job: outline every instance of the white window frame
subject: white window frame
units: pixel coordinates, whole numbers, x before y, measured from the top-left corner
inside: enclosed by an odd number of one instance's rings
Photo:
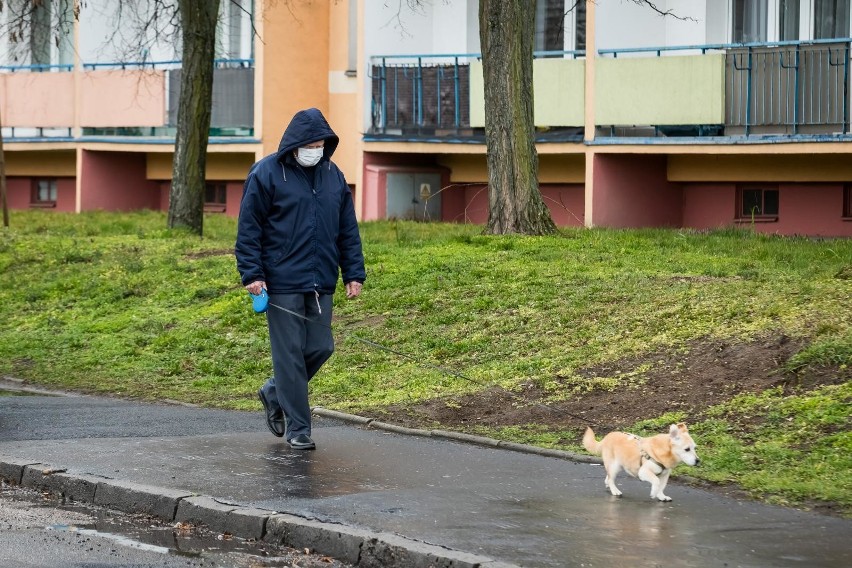
[[[816,0],[802,0],[800,4],[799,31],[799,41],[808,41],[814,39],[815,13],[814,4]],[[767,42],[775,42],[780,40],[780,0],[768,0],[767,7]],[[728,22],[727,39],[728,43],[733,43],[733,12],[735,0],[727,0],[726,5]],[[852,12],[847,28],[852,35]]]

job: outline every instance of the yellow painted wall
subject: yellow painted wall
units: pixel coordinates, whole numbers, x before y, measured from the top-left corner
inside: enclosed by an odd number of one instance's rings
[[[534,122],[536,126],[582,126],[584,122],[584,107],[585,101],[584,86],[585,62],[581,60],[557,59],[536,59],[533,66],[533,75],[535,95],[534,106]],[[470,122],[472,127],[484,127],[485,122],[484,99],[484,85],[481,61],[470,61]]]
[[[598,58],[595,63],[596,82],[595,121],[597,125],[670,125],[693,124],[719,124],[724,122],[724,54],[711,54],[707,55],[628,58],[620,59]]]
[[[76,177],[76,150],[50,151],[6,151],[5,153],[5,167],[7,176],[43,176]]]
[[[208,154],[206,160],[206,172],[205,176],[207,180],[245,180],[249,169],[255,160],[255,155],[251,153],[236,153],[226,154]],[[173,153],[147,153],[147,159],[146,178],[150,180],[172,180]]]
[[[693,181],[768,182],[849,182],[852,178],[852,162],[847,155],[800,155],[673,155],[668,158],[667,173],[669,181],[689,182]]]
[[[583,154],[573,154],[571,155],[539,155],[539,183],[585,183],[585,158]],[[439,158],[438,164],[450,169],[450,181],[454,183],[482,183],[488,181],[487,160],[484,155],[448,155]]]
[[[329,16],[332,3],[327,0],[291,0],[287,2],[265,2],[263,13],[262,37],[256,40],[256,50],[262,50],[262,67],[257,69],[260,78],[259,87],[262,91],[262,120],[263,154],[274,153],[284,131],[295,113],[306,108],[317,107],[326,115],[329,110],[328,78],[329,74]]]
[[[585,62],[581,60],[557,59],[538,59],[534,61],[535,126],[583,126],[585,97],[584,88]]]

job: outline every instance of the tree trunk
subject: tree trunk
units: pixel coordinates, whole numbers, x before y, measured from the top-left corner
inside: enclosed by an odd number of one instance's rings
[[[480,35],[485,94],[485,129],[489,178],[489,218],[486,232],[493,234],[506,234],[515,233],[539,235],[556,233],[556,227],[539,191],[538,182],[538,159],[534,141],[533,54],[535,27],[535,0],[480,0],[479,7]]]
[[[7,228],[9,227],[9,215],[7,199],[7,181],[5,167],[5,159],[4,142],[2,134],[2,117],[0,117],[0,202],[2,202],[3,226]]]
[[[204,206],[206,158],[212,107],[212,91],[216,25],[220,0],[180,0],[179,7],[183,41],[181,82],[177,118],[177,128],[169,206],[168,228],[185,227],[200,236],[203,231],[203,210]]]

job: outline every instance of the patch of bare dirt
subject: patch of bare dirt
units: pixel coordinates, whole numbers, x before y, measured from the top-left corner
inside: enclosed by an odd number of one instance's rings
[[[184,257],[192,260],[205,258],[214,256],[233,255],[234,253],[233,249],[217,249],[215,250],[202,251],[191,253],[187,253]]]
[[[430,428],[441,427],[463,430],[473,426],[500,427],[537,424],[556,429],[582,429],[590,425],[600,432],[623,428],[642,420],[677,411],[685,413],[689,421],[696,421],[707,408],[725,401],[740,393],[757,392],[779,386],[789,391],[845,382],[852,379],[852,371],[835,369],[811,370],[801,375],[784,374],[782,365],[805,345],[802,341],[781,334],[749,342],[737,342],[706,338],[694,341],[677,351],[653,353],[642,357],[628,358],[610,364],[583,369],[580,374],[588,378],[624,376],[642,367],[651,367],[641,373],[643,380],[626,387],[578,393],[564,400],[545,404],[547,393],[537,385],[525,384],[521,390],[511,393],[499,388],[490,388],[469,396],[434,399],[422,403],[371,409],[371,415],[382,415],[382,420],[410,427]]]

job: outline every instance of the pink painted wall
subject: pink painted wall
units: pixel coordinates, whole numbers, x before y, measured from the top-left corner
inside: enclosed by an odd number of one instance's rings
[[[160,190],[158,182],[146,180],[146,154],[122,152],[106,152],[83,150],[81,167],[81,210],[101,209],[113,210],[158,209],[160,204]]]
[[[240,181],[233,181],[226,184],[226,209],[224,213],[229,216],[235,217],[239,215],[240,205],[243,193],[244,186],[244,182]]]
[[[488,220],[488,186],[486,182],[481,184],[466,184],[462,186],[460,191],[463,195],[464,200],[459,209],[451,214],[446,220],[456,222],[479,224],[486,224]]]
[[[99,70],[85,72],[81,78],[80,122],[82,127],[163,126],[165,119],[165,71],[151,70]]]
[[[585,213],[584,208],[585,197],[583,184],[541,184],[540,190],[545,201],[557,226],[584,226]]]
[[[32,178],[28,177],[11,177],[7,179],[7,198],[9,209],[27,209],[32,208],[31,204]],[[57,178],[57,196],[56,207],[44,208],[51,211],[71,212],[75,211],[75,201],[76,184],[74,178],[62,177]]]
[[[584,226],[584,188],[582,184],[541,184],[540,190],[545,201],[557,226]],[[488,192],[486,183],[479,184],[461,184],[446,191],[442,194],[452,196],[451,206],[445,210],[443,220],[453,222],[460,222],[478,224],[486,224],[488,220]]]
[[[74,89],[73,74],[69,72],[51,73],[0,73],[0,110],[2,114],[3,126],[20,127],[72,127],[74,123]]]
[[[730,183],[692,183],[683,185],[683,226],[696,229],[712,229],[733,226],[736,212],[736,184]]]
[[[680,184],[667,181],[666,156],[628,155],[596,155],[593,159],[594,190],[593,201],[593,222],[594,226],[622,228],[657,227],[680,227],[682,222],[682,193]]]
[[[846,237],[852,236],[852,222],[842,220],[843,184],[777,184],[779,192],[779,221],[754,223],[736,220],[737,185],[733,183],[692,183],[684,186],[684,226],[699,229],[710,229],[733,226],[748,227],[758,232],[787,235],[800,235]]]
[[[852,237],[852,222],[842,220],[843,184],[779,184],[779,219],[777,223],[762,224],[757,230],[789,235],[834,236]]]

